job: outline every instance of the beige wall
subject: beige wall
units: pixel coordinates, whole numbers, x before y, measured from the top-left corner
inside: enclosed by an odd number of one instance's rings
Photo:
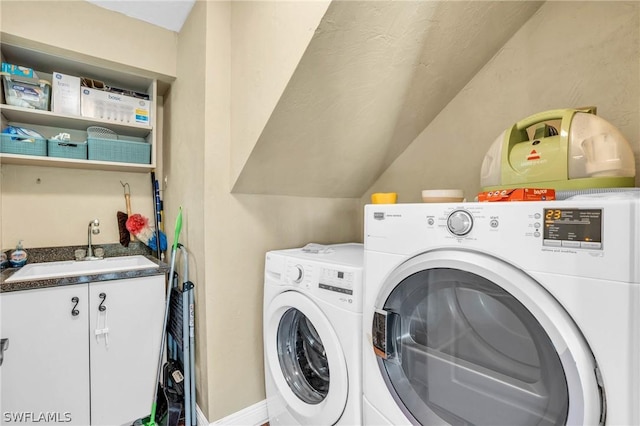
[[[4,164],[0,169],[0,204],[1,208],[0,231],[0,247],[5,250],[14,247],[18,239],[24,239],[25,248],[87,244],[87,226],[90,220],[98,217],[101,222],[101,234],[94,236],[96,243],[118,243],[119,237],[116,214],[120,211],[126,211],[121,181],[130,183],[132,211],[153,219],[153,208],[149,173],[129,173],[64,169],[60,168],[17,166]],[[0,29],[5,39],[25,38],[39,48],[46,47],[49,52],[62,51],[73,58],[90,60],[97,58],[119,64],[130,71],[140,70],[167,78],[175,77],[177,34],[82,1],[24,1],[0,0]],[[144,40],[145,50],[144,55],[132,46],[132,40]],[[24,16],[28,16],[29,25],[24,25]],[[70,21],[74,25],[59,25]]]
[[[166,197],[172,218],[178,205],[183,205],[185,213],[185,231],[183,241],[190,247],[197,291],[197,333],[198,403],[211,422],[265,399],[262,342],[262,290],[265,252],[272,249],[300,246],[312,240],[323,243],[361,240],[357,223],[359,199],[327,199],[273,196],[230,195],[231,153],[237,143],[231,132],[231,122],[253,128],[261,120],[259,116],[245,112],[233,118],[229,107],[232,96],[231,74],[236,75],[231,62],[231,49],[241,49],[231,42],[232,5],[227,2],[198,2],[179,35],[178,56],[178,78],[171,90],[169,105],[164,105],[171,118],[165,161],[168,178]],[[251,69],[242,73],[248,77],[263,70],[258,62],[245,64]],[[270,36],[257,31],[252,37]],[[277,15],[266,15],[265,19],[279,19]],[[278,68],[273,64],[264,64],[267,69]],[[266,98],[265,104],[273,103],[275,99]],[[271,61],[283,60],[274,56]]]
[[[233,192],[326,197],[359,197],[418,135],[476,73],[532,15],[541,6],[541,2],[465,1],[334,1],[326,12],[270,116],[233,186]],[[258,95],[256,104],[263,106]]]
[[[165,185],[164,191],[165,209],[168,229],[174,230],[175,220],[179,207],[183,207],[183,224],[180,241],[188,250],[190,255],[189,273],[191,281],[195,283],[196,307],[196,379],[197,403],[206,412],[209,391],[208,372],[210,342],[207,339],[207,329],[216,316],[209,314],[205,296],[209,292],[205,281],[206,277],[205,270],[208,260],[205,250],[205,225],[208,220],[214,220],[215,212],[204,212],[204,178],[206,165],[204,161],[205,121],[210,119],[205,109],[206,66],[205,61],[206,7],[204,2],[197,2],[192,12],[187,19],[178,38],[177,60],[177,78],[165,97],[164,146],[163,154]]]
[[[421,189],[446,188],[463,188],[468,199],[473,199],[480,189],[480,168],[487,149],[502,131],[517,121],[537,112],[558,108],[594,105],[598,107],[598,114],[616,126],[632,144],[636,157],[636,169],[640,172],[640,53],[639,2],[547,2],[476,75],[384,173],[362,198],[362,203],[368,203],[372,192],[398,192],[399,202],[421,202]]]
[[[75,51],[83,62],[87,60],[85,56],[94,57],[98,61],[112,61],[131,68],[156,73],[158,78],[175,76],[177,33],[126,16],[122,14],[104,9],[85,1],[77,0],[0,0],[0,30],[10,36],[23,38],[38,43],[42,43],[52,46],[52,52],[57,48],[67,49],[72,55]],[[145,50],[140,52],[139,46]]]
[[[231,65],[234,71],[230,84],[233,95],[231,99],[231,132],[234,142],[231,148],[231,183],[235,182],[281,96],[328,7],[331,0],[319,1],[244,1],[232,3],[230,15],[231,31]],[[249,121],[245,117],[252,117]]]
[[[23,240],[24,247],[51,247],[73,245],[86,245],[88,240],[87,231],[89,222],[97,217],[100,221],[100,234],[91,236],[94,244],[103,244],[118,243],[119,237],[117,218],[117,211],[126,212],[123,188],[120,181],[129,183],[131,190],[131,203],[132,211],[153,219],[153,207],[151,193],[151,182],[148,174],[134,173],[123,173],[87,170],[72,170],[56,168],[9,165],[1,165],[0,173],[2,248],[6,250],[14,247],[19,240]]]

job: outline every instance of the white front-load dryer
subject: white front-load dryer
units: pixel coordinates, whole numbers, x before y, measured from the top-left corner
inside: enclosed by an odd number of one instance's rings
[[[365,296],[363,315],[363,423],[374,425],[420,424],[425,425],[466,424],[489,425],[640,425],[640,199],[637,194],[606,197],[583,197],[561,201],[486,203],[366,205],[365,210]]]
[[[266,253],[263,323],[265,378],[269,424],[274,425],[358,425],[362,423],[362,298],[363,244],[348,243],[325,246],[311,244],[304,248],[273,251]]]

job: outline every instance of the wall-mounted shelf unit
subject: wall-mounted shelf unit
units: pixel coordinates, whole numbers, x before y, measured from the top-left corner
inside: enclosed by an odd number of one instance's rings
[[[8,164],[34,166],[39,166],[63,168],[96,170],[111,171],[134,172],[149,172],[156,166],[149,164],[123,163],[116,162],[70,159],[50,157],[27,155],[10,154],[2,153],[0,156],[0,164]]]
[[[84,130],[90,126],[104,126],[109,128],[119,134],[126,134],[130,136],[145,137],[149,135],[153,130],[152,126],[122,124],[99,119],[76,116],[62,115],[47,111],[23,108],[4,104],[0,104],[0,112],[8,121],[46,126],[79,130]]]
[[[60,132],[69,131],[76,139],[86,137],[86,129],[91,126],[98,126],[108,128],[121,136],[143,138],[151,145],[151,158],[149,164],[72,159],[42,156],[0,153],[0,164],[32,165],[51,167],[115,171],[148,172],[156,168],[156,157],[159,137],[155,131],[157,120],[158,81],[154,77],[145,76],[143,71],[132,69],[125,64],[107,63],[99,58],[82,56],[75,52],[66,52],[54,46],[36,45],[32,42],[11,37],[4,37],[0,45],[0,51],[3,62],[29,67],[44,75],[56,72],[103,81],[106,85],[148,94],[151,102],[149,125],[119,123],[103,119],[59,114],[49,111],[32,109],[0,103],[0,124],[3,128],[10,124],[30,128],[49,138]],[[0,96],[0,102],[5,100]]]

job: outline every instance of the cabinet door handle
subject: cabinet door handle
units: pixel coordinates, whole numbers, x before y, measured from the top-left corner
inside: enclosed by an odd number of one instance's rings
[[[99,296],[102,300],[99,305],[98,309],[101,313],[102,312],[106,311],[107,307],[103,305],[107,297],[105,293],[100,293]]]
[[[76,309],[79,303],[79,298],[77,297],[72,297],[71,302],[75,304],[74,305],[71,311],[72,316],[76,316],[79,315],[79,311],[80,310]]]
[[[1,339],[0,340],[0,366],[1,366],[3,362],[4,352],[5,351],[8,349],[9,345],[9,339],[7,338],[3,338]]]

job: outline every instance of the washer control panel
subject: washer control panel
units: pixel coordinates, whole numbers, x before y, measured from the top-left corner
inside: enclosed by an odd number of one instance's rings
[[[295,265],[290,265],[287,272],[287,278],[291,281],[295,283],[300,283],[302,280],[304,276],[304,270],[302,266],[297,264]]]
[[[346,243],[327,246],[321,251],[313,251],[303,248],[267,251],[265,259],[265,298],[280,292],[294,292],[299,293],[309,298],[320,306],[334,306],[351,313],[362,313],[364,246],[358,243]]]
[[[322,267],[321,270],[318,287],[322,289],[344,294],[353,295],[353,288],[354,276],[353,272],[332,268]]]
[[[354,312],[362,312],[362,268],[358,267],[342,266],[338,264],[331,264],[323,262],[313,262],[300,259],[286,259],[284,268],[278,281],[283,285],[292,286],[297,291],[317,297],[324,301],[332,303]],[[278,277],[273,259],[267,269],[269,276]]]
[[[313,265],[303,262],[299,263],[295,261],[288,261],[287,263],[285,275],[287,283],[295,286],[300,287],[310,288],[312,284],[314,272]]]

